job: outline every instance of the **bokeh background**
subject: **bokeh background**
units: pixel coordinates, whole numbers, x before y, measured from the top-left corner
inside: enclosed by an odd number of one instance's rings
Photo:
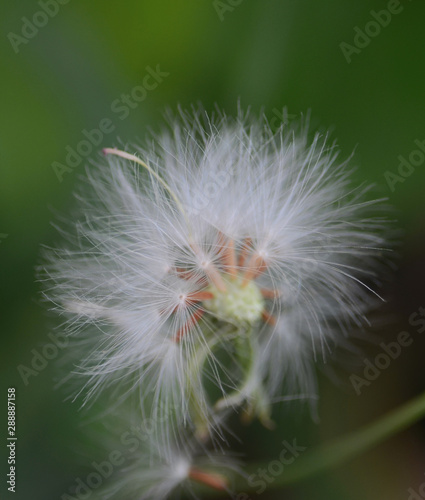
[[[313,123],[320,128],[331,128],[346,157],[355,149],[354,161],[358,166],[356,182],[376,183],[375,195],[387,197],[394,209],[395,226],[402,230],[395,274],[381,291],[388,301],[383,308],[384,319],[373,331],[387,341],[394,340],[399,332],[407,329],[415,341],[358,396],[349,382],[349,371],[339,370],[336,380],[320,377],[320,424],[313,423],[302,405],[276,414],[279,429],[272,433],[255,424],[241,431],[246,444],[240,447],[250,460],[278,456],[281,439],[295,436],[308,448],[362,426],[424,390],[425,335],[409,322],[409,316],[425,304],[424,282],[425,274],[425,163],[418,154],[413,156],[416,166],[409,176],[399,177],[400,155],[407,159],[418,147],[414,140],[425,141],[425,3],[405,0],[386,26],[347,61],[340,43],[354,44],[356,26],[363,30],[373,18],[372,9],[378,11],[396,5],[398,1],[336,0],[174,0],[109,2],[103,0],[56,2],[58,12],[44,26],[31,29],[23,18],[43,24],[41,2],[22,0],[0,4],[0,53],[2,65],[0,84],[0,233],[2,346],[1,351],[1,429],[6,427],[6,387],[17,388],[18,418],[17,492],[13,497],[5,489],[6,449],[2,439],[1,482],[2,498],[42,500],[61,499],[78,476],[84,478],[90,470],[81,465],[81,449],[91,450],[79,405],[65,400],[65,393],[54,389],[57,360],[53,360],[25,385],[17,369],[20,364],[30,368],[34,349],[40,351],[48,341],[52,323],[41,303],[34,268],[39,260],[41,245],[56,242],[52,210],[67,211],[72,201],[72,191],[89,158],[94,158],[99,148],[116,143],[116,138],[131,142],[144,138],[148,128],[160,124],[165,107],[187,106],[200,100],[209,111],[216,104],[233,114],[239,98],[243,107],[262,108],[276,125],[281,118],[280,110],[287,105],[290,118],[312,109]],[[408,488],[418,489],[425,480],[425,428],[422,422],[366,454],[319,477],[280,492],[266,491],[261,498],[349,500],[409,499]],[[65,163],[66,146],[75,147],[84,137],[82,131],[97,128],[102,119],[111,118],[114,129],[91,154],[59,180],[52,167],[53,162]],[[158,67],[169,75],[124,117],[112,109],[114,101],[141,84],[148,68]],[[378,345],[365,346],[365,357],[372,359],[381,351]],[[388,172],[399,176],[389,185]],[[26,39],[18,42],[24,28]]]

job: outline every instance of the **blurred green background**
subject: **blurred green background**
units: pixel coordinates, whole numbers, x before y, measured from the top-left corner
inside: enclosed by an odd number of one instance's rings
[[[39,302],[39,286],[35,281],[34,267],[38,262],[41,244],[52,244],[58,239],[51,225],[53,208],[66,212],[71,203],[71,194],[86,159],[59,180],[52,168],[52,162],[65,163],[67,145],[75,148],[84,137],[82,130],[98,128],[100,120],[110,117],[114,129],[88,157],[94,158],[99,148],[116,144],[116,138],[131,142],[143,139],[148,129],[161,123],[164,109],[201,101],[208,111],[216,104],[234,114],[238,98],[244,107],[262,108],[276,125],[283,105],[295,117],[311,108],[314,123],[321,128],[332,128],[346,158],[355,148],[354,162],[358,165],[357,182],[375,182],[378,196],[388,197],[397,212],[397,226],[404,231],[394,279],[382,292],[388,299],[384,324],[379,334],[389,342],[400,330],[409,330],[415,342],[358,397],[348,381],[349,372],[340,371],[335,383],[321,377],[320,424],[313,424],[304,408],[275,415],[280,427],[273,434],[255,425],[242,431],[248,458],[273,457],[280,453],[279,440],[297,435],[298,442],[309,447],[356,428],[424,390],[424,336],[409,324],[409,316],[425,303],[424,283],[425,273],[425,162],[413,154],[414,171],[404,177],[392,178],[393,190],[387,180],[389,172],[398,176],[399,155],[408,158],[417,147],[415,140],[425,141],[425,3],[405,0],[385,27],[362,48],[351,54],[351,62],[344,56],[340,43],[354,44],[355,28],[374,30],[372,9],[379,11],[398,2],[355,0],[310,0],[136,1],[116,2],[71,0],[63,5],[54,1],[46,26],[31,28],[32,21],[44,24],[40,1],[1,2],[0,156],[0,227],[2,351],[1,373],[2,429],[6,428],[6,387],[17,388],[18,418],[17,494],[5,492],[6,448],[2,439],[2,498],[42,500],[60,499],[77,477],[91,472],[80,464],[80,449],[87,437],[77,403],[66,402],[64,393],[54,388],[57,367],[54,360],[25,386],[16,366],[31,366],[32,349],[40,350],[47,343],[52,322]],[[408,488],[418,489],[425,480],[425,427],[419,424],[369,453],[321,477],[281,492],[266,491],[261,498],[316,499],[409,499]],[[127,113],[114,111],[113,103],[142,83],[148,68],[158,67],[168,75]],[[372,360],[380,349],[371,345],[366,353]]]

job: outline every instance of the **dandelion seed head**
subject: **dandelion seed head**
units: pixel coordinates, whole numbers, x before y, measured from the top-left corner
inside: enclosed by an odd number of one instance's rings
[[[87,168],[87,179],[77,196],[80,209],[66,236],[65,249],[51,249],[44,266],[45,294],[55,310],[64,315],[69,337],[84,339],[84,350],[75,350],[79,374],[85,376],[86,400],[130,377],[132,389],[154,394],[154,401],[164,400],[177,407],[184,423],[200,417],[202,427],[216,420],[203,381],[206,377],[215,384],[229,405],[250,397],[249,393],[264,391],[263,398],[281,396],[278,391],[307,390],[315,388],[314,363],[325,356],[354,326],[361,327],[380,272],[386,225],[379,202],[369,200],[368,187],[351,186],[349,162],[340,160],[337,147],[325,136],[310,134],[306,122],[291,130],[281,129],[272,135],[264,120],[242,112],[234,119],[221,114],[209,119],[201,108],[190,114],[182,112],[144,148],[107,149],[104,163]],[[252,336],[251,353],[241,352],[233,339],[245,334],[248,326]],[[226,348],[232,360],[231,367],[223,366],[215,351]],[[256,358],[251,364],[245,361],[250,355]],[[196,413],[189,408],[196,399]],[[242,371],[248,380],[239,381]]]

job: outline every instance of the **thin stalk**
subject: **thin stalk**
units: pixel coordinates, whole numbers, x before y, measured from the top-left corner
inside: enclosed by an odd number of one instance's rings
[[[318,448],[301,456],[291,465],[285,468],[285,472],[268,485],[269,489],[276,489],[309,478],[340,465],[366,452],[375,446],[394,436],[425,417],[425,392],[421,395],[373,422],[339,439]],[[253,490],[244,478],[235,478],[235,487],[237,491],[248,491]],[[267,468],[267,462],[249,466],[252,473],[260,469]]]
[[[180,201],[174,192],[161,176],[151,167],[135,155],[126,152],[115,148],[105,148],[102,150],[104,155],[112,155],[120,157],[136,163],[146,169],[166,190],[170,195],[176,204],[178,209],[185,219],[185,220],[188,225],[188,229],[190,229],[189,221],[188,220],[187,215]]]
[[[210,421],[206,415],[206,410],[204,406],[207,402],[198,400],[198,393],[201,392],[198,387],[194,386],[197,382],[202,384],[202,370],[208,356],[212,354],[214,348],[219,342],[219,337],[213,337],[205,343],[200,344],[196,350],[193,361],[188,365],[187,374],[188,397],[190,414],[196,429],[195,433],[201,441],[205,441],[208,439],[210,431]]]

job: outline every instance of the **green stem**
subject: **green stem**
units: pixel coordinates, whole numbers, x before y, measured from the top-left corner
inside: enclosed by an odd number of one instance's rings
[[[249,392],[247,390],[252,383],[253,372],[254,368],[254,351],[252,343],[252,330],[248,329],[242,336],[240,333],[231,340],[235,348],[235,355],[243,372],[241,385],[225,397],[223,396],[220,400],[216,402],[215,407],[218,410],[228,407],[235,406],[241,406],[246,399]]]
[[[274,489],[288,485],[314,476],[332,468],[336,467],[353,458],[367,451],[414,424],[425,416],[425,392],[418,397],[362,428],[326,445],[320,447],[297,458],[293,465],[286,467],[284,473],[269,484],[269,488]],[[244,478],[235,478],[235,485],[236,491],[248,491],[253,490]],[[250,466],[250,470],[254,473],[259,469],[267,468],[267,462]]]
[[[207,357],[212,351],[217,343],[217,339],[213,338],[205,345],[203,344],[199,345],[192,362],[188,365],[187,376],[188,393],[190,413],[196,428],[196,433],[199,439],[203,440],[206,439],[209,433],[209,421],[206,417],[206,409],[203,405],[206,403],[198,399],[198,394],[203,391],[194,385],[197,383],[202,385],[201,375],[203,366]]]

